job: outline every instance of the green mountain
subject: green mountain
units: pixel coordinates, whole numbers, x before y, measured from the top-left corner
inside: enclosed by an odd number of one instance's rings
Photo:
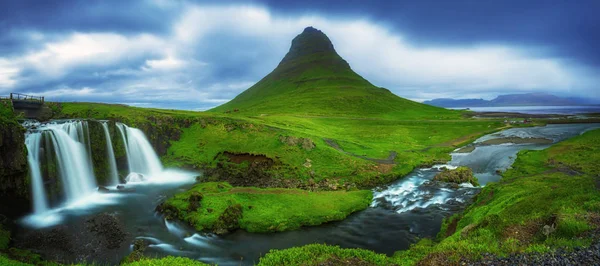
[[[436,118],[456,114],[455,112],[411,101],[397,96],[386,89],[375,86],[352,70],[350,66],[335,50],[333,45],[329,39],[323,32],[312,27],[307,27],[302,33],[293,39],[290,50],[276,68],[269,74],[257,83],[227,103],[215,108],[209,111],[220,112],[236,111],[242,114],[252,115],[269,114],[283,114],[329,116],[374,117],[399,118]]]

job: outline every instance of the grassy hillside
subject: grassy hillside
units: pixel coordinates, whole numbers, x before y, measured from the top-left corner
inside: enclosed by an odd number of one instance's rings
[[[139,108],[120,105],[77,103],[62,103],[58,117],[108,119],[120,121],[144,129],[151,140],[165,136],[160,132],[179,132],[170,139],[168,148],[160,157],[167,166],[188,167],[199,169],[215,169],[223,153],[263,155],[276,161],[276,165],[269,170],[272,178],[299,180],[305,183],[310,179],[316,182],[327,180],[342,187],[346,184],[355,184],[361,187],[371,187],[388,182],[408,173],[416,166],[450,159],[448,152],[484,134],[505,126],[500,121],[467,119],[445,120],[414,120],[337,117],[307,117],[278,115],[249,117],[243,115]],[[300,144],[293,144],[293,139],[311,141],[315,146],[307,150]],[[395,157],[388,161],[391,152],[395,152]],[[237,164],[230,164],[230,168],[236,168]]]
[[[229,102],[209,111],[224,113],[230,111],[245,115],[283,114],[329,116],[358,117],[370,117],[404,119],[447,119],[459,117],[459,112],[417,103],[397,96],[386,89],[377,87],[373,85],[352,70],[347,62],[338,55],[327,36],[320,31],[309,27],[293,40],[290,50],[278,67],[252,87],[245,91]]]

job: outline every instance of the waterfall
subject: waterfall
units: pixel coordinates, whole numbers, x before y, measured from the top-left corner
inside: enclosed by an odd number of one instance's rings
[[[122,137],[122,141],[126,152],[126,157],[128,164],[128,171],[130,171],[129,162],[131,161],[130,154],[128,148],[126,134],[125,136],[124,124],[120,123],[116,123],[116,127],[117,127]]]
[[[40,213],[46,211],[48,206],[47,201],[46,195],[44,187],[43,180],[40,169],[40,143],[42,135],[40,132],[35,132],[27,135],[25,140],[28,153],[28,163],[30,170],[31,184],[32,188],[33,208],[35,213]]]
[[[68,123],[60,124],[60,127],[66,131],[72,139],[81,143],[85,145],[88,157],[90,161],[92,161],[91,150],[91,145],[90,141],[89,132],[88,121],[72,121]]]
[[[29,128],[25,142],[28,152],[27,157],[30,169],[32,198],[34,214],[42,214],[51,213],[49,198],[63,198],[67,203],[84,202],[80,200],[94,194],[97,186],[93,168],[92,144],[99,143],[91,143],[90,128],[87,121],[81,120],[74,120],[66,121],[62,120],[42,124],[38,123],[27,122],[22,125]],[[117,122],[117,128],[122,136],[130,173],[127,181],[136,182],[144,181],[158,175],[162,172],[162,166],[157,155],[142,131]],[[107,167],[109,171],[110,183],[119,184],[117,165],[112,140],[110,134],[108,123],[102,122],[103,132],[91,132],[95,134],[104,134],[106,142],[106,157],[108,161]],[[60,195],[44,186],[46,178],[42,169],[56,169],[61,187]]]
[[[92,168],[91,157],[84,144],[78,140],[86,141],[80,137],[84,134],[82,121],[74,121],[63,124],[51,124],[47,125],[45,134],[51,134],[52,143],[56,154],[56,160],[64,190],[67,196],[67,200],[72,201],[87,195],[95,190],[96,183]],[[74,134],[73,131],[77,131],[78,134]],[[73,130],[74,127],[78,130]]]
[[[139,175],[150,176],[155,175],[162,172],[162,165],[157,155],[142,131],[136,128],[132,128],[118,122],[117,125],[124,138],[129,168],[133,181],[141,181]]]
[[[107,122],[103,122],[102,124],[106,140],[107,155],[109,164],[109,169],[111,181],[114,185],[118,184],[119,182],[117,170],[116,161],[112,144],[112,141],[109,133],[108,124]]]

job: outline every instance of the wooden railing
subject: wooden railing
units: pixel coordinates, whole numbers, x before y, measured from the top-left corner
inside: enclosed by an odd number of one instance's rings
[[[23,101],[35,102],[44,103],[44,97],[42,96],[34,96],[16,93],[11,93],[10,96],[10,100],[16,101],[14,100]]]

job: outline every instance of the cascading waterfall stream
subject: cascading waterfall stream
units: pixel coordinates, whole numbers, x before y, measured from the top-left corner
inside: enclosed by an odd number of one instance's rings
[[[124,125],[125,124],[120,123],[116,123],[116,126],[120,133],[122,137],[122,141],[123,141],[126,153],[126,157],[128,164],[128,171],[132,171],[131,170],[129,166],[129,162],[131,161],[129,150],[128,151],[127,138],[125,134]]]
[[[115,156],[114,153],[113,146],[109,131],[108,124],[107,122],[103,122],[102,124],[106,140],[108,162],[109,164],[109,168],[111,183],[115,185],[119,183],[118,175]]]
[[[28,152],[27,156],[30,172],[32,202],[34,213],[24,218],[22,222],[33,227],[44,227],[58,224],[67,217],[69,213],[95,206],[118,204],[116,200],[124,196],[128,190],[109,188],[96,189],[99,185],[119,185],[118,166],[115,151],[119,143],[112,143],[110,124],[106,121],[66,120],[58,120],[45,123],[27,121],[22,125],[28,129],[25,142]],[[125,152],[129,174],[127,181],[128,185],[167,184],[178,184],[194,182],[194,175],[175,171],[164,171],[161,162],[150,143],[142,131],[120,123],[115,124],[121,135]],[[106,176],[95,176],[94,166],[101,167]],[[106,143],[94,143],[94,140],[105,138]],[[100,123],[102,129],[98,128],[95,123]],[[103,160],[97,162],[92,160]]]
[[[38,132],[27,134],[26,141],[26,147],[28,151],[28,162],[30,170],[31,181],[33,198],[33,207],[34,213],[42,213],[48,209],[48,205],[42,177],[40,169],[40,143],[42,134]]]
[[[91,161],[84,144],[73,138],[75,135],[66,133],[64,125],[48,125],[46,134],[51,134],[52,142],[56,155],[57,164],[64,190],[66,193],[68,201],[73,201],[85,196],[94,191],[96,184],[95,177],[93,173]],[[72,128],[71,126],[66,126],[67,129]],[[80,121],[72,123],[82,123]]]
[[[138,182],[143,181],[147,178],[162,172],[162,165],[158,157],[142,131],[136,128],[132,128],[122,123],[116,123],[120,131],[126,144],[126,150],[130,174],[127,179],[128,182]]]

